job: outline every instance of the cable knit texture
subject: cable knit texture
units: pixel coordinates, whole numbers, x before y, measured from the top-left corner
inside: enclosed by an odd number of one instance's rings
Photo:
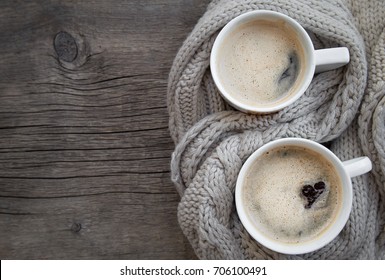
[[[209,5],[206,12],[186,39],[176,56],[169,77],[168,91],[169,125],[171,135],[176,145],[171,162],[171,177],[181,197],[178,209],[178,218],[181,228],[193,247],[198,257],[204,259],[385,259],[385,253],[385,54],[385,6],[382,0],[330,0],[326,1],[306,0],[246,1],[238,0],[213,1]],[[272,140],[285,137],[298,137],[310,139],[321,143],[329,142],[331,150],[343,160],[363,155],[369,156],[373,163],[373,172],[352,179],[354,192],[353,209],[346,226],[336,239],[324,247],[314,252],[302,255],[283,255],[267,249],[251,238],[240,222],[235,209],[234,190],[238,172],[249,155],[262,145]],[[341,68],[315,75],[311,84],[303,96],[290,106],[276,113],[265,115],[250,115],[232,109],[220,96],[211,76],[209,62],[212,45],[220,29],[233,18],[245,12],[260,9],[274,10],[288,15],[298,21],[307,31],[311,37],[316,49],[341,46],[346,46],[350,53],[350,64]]]

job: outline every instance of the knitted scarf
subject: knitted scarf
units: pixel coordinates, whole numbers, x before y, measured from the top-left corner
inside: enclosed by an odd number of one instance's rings
[[[385,74],[385,4],[380,0],[361,1],[357,0],[281,0],[269,1],[213,0],[177,53],[169,75],[168,92],[169,125],[171,136],[176,146],[171,159],[171,177],[181,198],[178,208],[178,222],[198,257],[204,259],[385,259]],[[298,137],[310,139],[320,143],[327,143],[331,150],[342,160],[365,155],[372,159],[373,169],[369,174],[352,178],[354,197],[351,215],[342,232],[330,243],[317,251],[301,255],[285,255],[269,250],[254,240],[243,227],[237,215],[234,202],[234,192],[237,176],[243,163],[257,148],[275,139],[285,137]],[[209,62],[212,45],[220,29],[233,18],[245,12],[260,9],[277,11],[288,15],[298,21],[308,32],[316,49],[343,46],[348,47],[350,54],[350,63],[344,67],[315,75],[305,94],[290,106],[276,113],[265,115],[253,115],[240,112],[230,107],[220,96],[211,76]]]

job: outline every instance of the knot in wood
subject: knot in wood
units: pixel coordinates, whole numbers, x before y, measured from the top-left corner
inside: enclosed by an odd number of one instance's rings
[[[80,231],[82,228],[81,224],[79,223],[73,223],[71,227],[71,230],[76,233],[80,232]]]
[[[78,52],[78,47],[74,38],[68,33],[64,31],[60,31],[60,32],[56,34],[54,41],[54,48],[60,60],[67,61],[65,62],[70,62],[74,61],[77,56]]]

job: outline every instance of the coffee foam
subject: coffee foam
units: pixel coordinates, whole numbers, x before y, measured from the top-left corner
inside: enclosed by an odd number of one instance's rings
[[[225,39],[222,47],[219,52],[220,61],[218,62],[219,76],[224,87],[227,92],[236,99],[251,105],[267,105],[279,101],[284,97],[288,95],[298,87],[301,74],[301,64],[304,59],[304,52],[295,32],[283,22],[279,21],[272,22],[263,20],[257,20],[242,25],[232,31],[230,35]]]
[[[259,158],[251,167],[246,175],[243,199],[246,203],[248,215],[256,226],[266,237],[285,243],[296,243],[308,241],[318,237],[324,230],[328,228],[335,218],[340,208],[339,204],[342,194],[341,181],[331,164],[322,156],[304,148],[290,147],[273,150]],[[302,187],[307,184],[313,184],[319,181],[326,182],[327,192],[316,201],[310,209],[305,209],[306,199],[301,194]]]

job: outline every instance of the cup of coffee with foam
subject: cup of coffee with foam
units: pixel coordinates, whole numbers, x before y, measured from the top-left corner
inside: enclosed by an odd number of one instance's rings
[[[293,19],[283,13],[265,10],[258,10],[245,13],[231,20],[220,32],[215,41],[211,52],[210,65],[213,80],[225,100],[238,110],[251,113],[268,113],[277,111],[293,103],[304,93],[312,81],[314,73],[335,69],[348,63],[350,59],[348,48],[343,47],[315,50],[312,41],[303,27]]]
[[[337,156],[324,146],[311,140],[296,138],[283,138],[266,144],[254,152],[246,161],[242,167],[236,183],[235,198],[237,213],[244,227],[255,240],[266,247],[278,252],[288,254],[303,254],[319,249],[333,240],[345,226],[351,211],[353,194],[351,178],[369,172],[372,167],[371,161],[366,157],[361,157],[342,162]]]

